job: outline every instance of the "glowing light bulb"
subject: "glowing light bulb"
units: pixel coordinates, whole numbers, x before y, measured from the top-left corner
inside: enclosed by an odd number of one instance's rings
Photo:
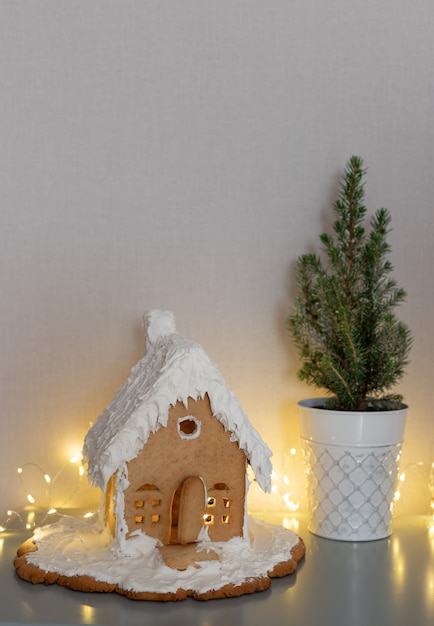
[[[0,526],[0,533],[5,532],[6,530],[6,528],[2,526]]]
[[[44,477],[45,482],[48,484],[52,483],[51,482],[51,477],[47,474],[45,474]]]
[[[17,469],[17,473],[20,474],[22,474],[23,470],[21,467],[18,467]]]
[[[293,512],[297,511],[299,507],[299,503],[295,502],[291,499],[291,493],[285,493],[283,496],[283,500],[285,505],[289,510]]]
[[[81,465],[80,464],[79,471],[79,475],[82,476],[84,475],[84,467]]]
[[[56,508],[52,508],[50,509],[49,509],[47,513],[48,515],[52,515],[56,513],[57,511],[57,509]]]
[[[74,456],[70,458],[70,462],[71,464],[75,464],[79,462],[79,458],[76,456]]]
[[[299,528],[299,521],[295,518],[287,518],[285,517],[283,521],[283,526],[286,528],[295,532],[298,532]]]
[[[32,504],[36,503],[35,502],[35,500],[31,494],[28,494],[27,497],[28,502]]]

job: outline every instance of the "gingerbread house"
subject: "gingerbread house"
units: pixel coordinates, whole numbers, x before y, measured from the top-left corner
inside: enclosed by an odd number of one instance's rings
[[[249,482],[247,468],[249,464],[255,479],[265,492],[270,491],[271,452],[252,425],[219,371],[201,346],[176,332],[172,312],[152,311],[146,317],[146,349],[144,357],[132,370],[130,376],[88,432],[84,445],[84,455],[88,462],[88,474],[92,483],[105,492],[105,523],[121,547],[133,537],[151,537],[164,545],[193,543],[205,539],[215,542],[228,541],[235,537],[247,537],[246,496]]]

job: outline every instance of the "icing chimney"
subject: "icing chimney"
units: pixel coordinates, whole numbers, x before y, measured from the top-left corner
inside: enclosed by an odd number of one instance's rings
[[[175,318],[173,313],[169,311],[152,310],[145,315],[144,322],[146,337],[146,350],[160,338],[175,332]]]

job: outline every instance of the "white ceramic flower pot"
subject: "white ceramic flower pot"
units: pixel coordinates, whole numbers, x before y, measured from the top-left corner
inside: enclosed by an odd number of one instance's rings
[[[367,541],[380,539],[389,536],[392,531],[393,503],[398,474],[398,465],[403,439],[407,410],[406,406],[399,410],[375,412],[357,412],[333,411],[322,408],[325,398],[316,398],[298,403],[301,435],[306,469],[310,520],[309,531],[325,538],[348,541]]]

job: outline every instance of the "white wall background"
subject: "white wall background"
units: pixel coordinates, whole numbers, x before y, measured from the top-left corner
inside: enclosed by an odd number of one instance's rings
[[[400,311],[415,333],[412,362],[401,389],[411,407],[402,462],[406,465],[434,459],[434,438],[430,390],[433,384],[434,338],[432,333],[434,233],[434,6],[431,0],[370,0],[352,4],[346,0],[154,1],[43,1],[1,0],[0,5],[0,470],[0,524],[4,509],[24,507],[25,492],[15,468],[33,462],[53,476],[80,445],[90,422],[97,417],[143,352],[141,317],[148,308],[169,308],[175,312],[179,331],[204,344],[275,454],[276,469],[281,469],[286,449],[298,445],[296,401],[313,393],[296,380],[297,359],[284,325],[294,287],[293,268],[297,255],[318,243],[318,234],[330,225],[330,209],[345,162],[353,153],[362,156],[368,169],[367,203],[371,210],[387,205],[393,214],[391,239],[396,279],[408,292],[408,302]],[[56,503],[93,504],[97,495],[85,489],[69,501],[66,496],[76,480],[65,471],[65,482],[57,481]],[[427,504],[427,483],[416,483],[406,501],[406,510],[420,512]]]

